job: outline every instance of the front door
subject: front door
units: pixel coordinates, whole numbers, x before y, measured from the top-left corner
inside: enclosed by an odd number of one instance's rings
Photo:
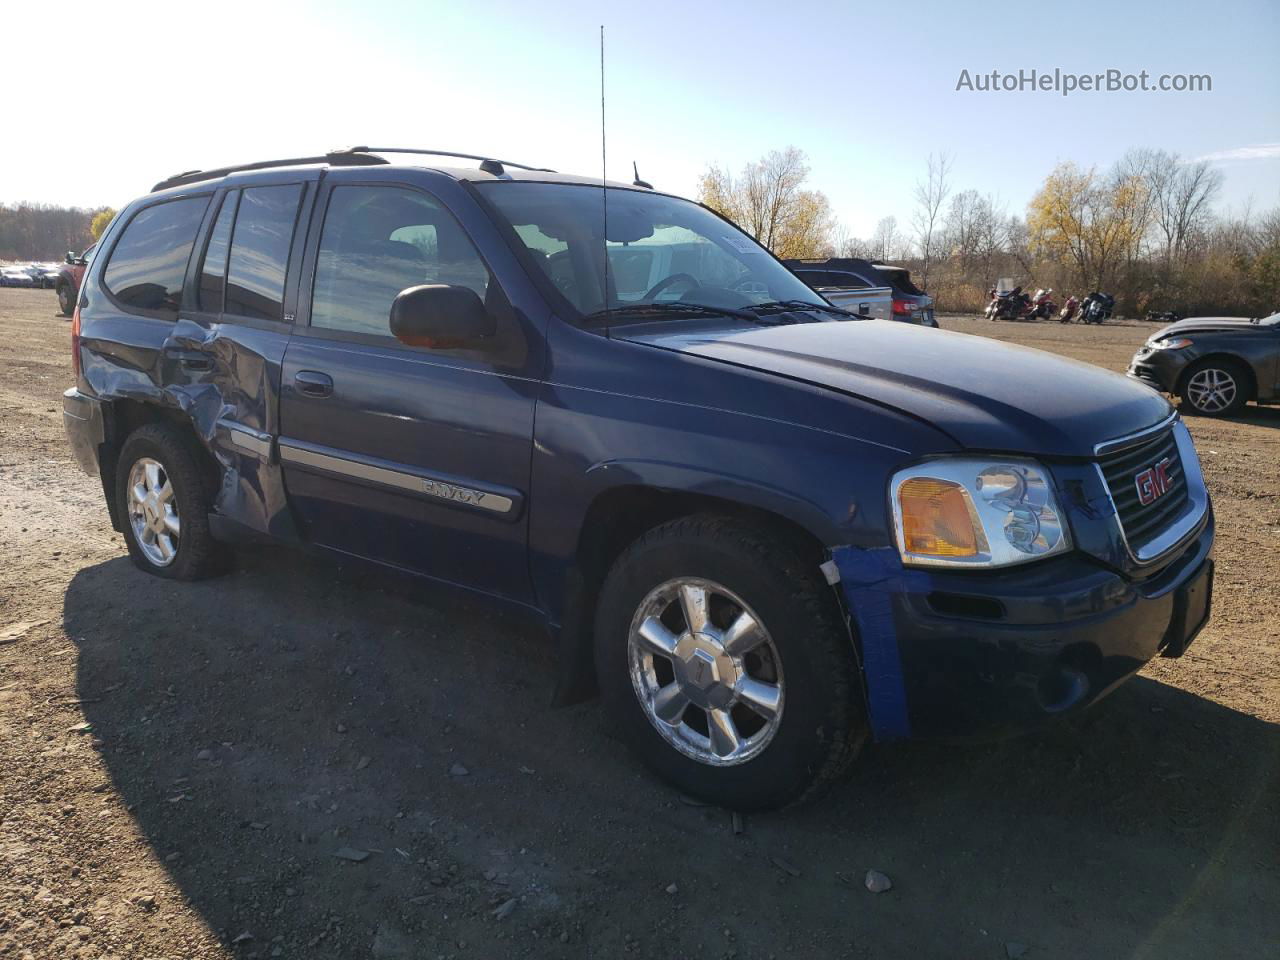
[[[532,599],[526,555],[527,511],[536,380],[531,374],[536,362],[526,330],[464,229],[437,198],[412,186],[370,180],[362,169],[330,171],[321,194],[322,223],[310,247],[297,328],[288,346],[283,371],[279,452],[290,500],[310,539],[319,544],[518,601]],[[388,311],[402,289],[425,283],[457,284],[475,290],[496,319],[497,334],[484,350],[408,347],[390,335]]]

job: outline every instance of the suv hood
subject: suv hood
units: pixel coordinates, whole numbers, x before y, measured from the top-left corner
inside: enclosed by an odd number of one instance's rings
[[[1092,365],[985,338],[885,321],[873,320],[792,324],[773,327],[673,329],[669,326],[613,329],[616,338],[759,370],[824,387],[914,416],[944,431],[966,449],[1091,458],[1095,444],[1149,427],[1169,417],[1171,405],[1152,389]]]
[[[1198,317],[1187,318],[1164,327],[1151,336],[1151,340],[1163,339],[1167,336],[1219,331],[1233,331],[1238,332],[1242,329],[1263,330],[1268,328],[1253,322],[1248,318],[1236,317]]]

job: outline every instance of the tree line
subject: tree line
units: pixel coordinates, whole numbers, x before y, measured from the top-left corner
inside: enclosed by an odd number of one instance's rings
[[[1280,309],[1280,208],[1229,214],[1214,210],[1224,175],[1205,161],[1187,161],[1165,150],[1133,149],[1106,171],[1063,162],[1049,173],[1023,213],[1010,213],[993,195],[970,189],[955,190],[952,156],[929,155],[904,224],[895,215],[880,219],[869,238],[854,237],[839,223],[825,194],[808,184],[810,169],[804,152],[790,146],[746,165],[737,175],[713,165],[699,178],[698,199],[726,215],[781,258],[848,256],[901,263],[911,267],[917,283],[934,295],[940,309],[980,311],[997,279],[1008,278],[1026,288],[1051,287],[1062,297],[1101,289],[1115,295],[1121,312],[1137,316],[1148,310],[1175,310],[1183,314],[1263,315]],[[68,250],[81,251],[99,236],[115,212],[105,207],[91,209],[24,203],[0,206],[0,260],[57,260]]]
[[[97,236],[90,231],[94,218],[110,208],[89,209],[42,204],[20,203],[15,205],[0,205],[0,260],[60,261],[68,251],[82,252]]]
[[[869,238],[852,237],[837,220],[825,195],[808,184],[809,168],[804,152],[790,146],[746,165],[738,176],[711,166],[700,179],[698,199],[729,217],[781,258],[846,256],[905,264],[943,310],[980,311],[996,281],[1005,277],[1026,288],[1050,287],[1064,297],[1100,289],[1116,296],[1119,311],[1137,316],[1149,310],[1258,316],[1280,310],[1280,208],[1260,213],[1223,214],[1213,208],[1223,186],[1223,174],[1205,161],[1189,161],[1167,151],[1142,148],[1129,151],[1110,169],[1082,168],[1068,161],[1052,169],[1022,214],[1010,212],[991,194],[955,189],[952,156],[929,155],[904,226],[895,215],[880,220]]]

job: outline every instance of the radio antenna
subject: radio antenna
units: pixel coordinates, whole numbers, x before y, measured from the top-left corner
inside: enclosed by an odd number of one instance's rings
[[[602,269],[602,300],[605,313],[605,328],[607,337],[609,329],[609,264],[607,242],[607,159],[606,136],[605,91],[605,50],[604,45],[605,27],[600,25],[600,75],[601,105],[602,211],[602,221],[601,254],[603,258]]]

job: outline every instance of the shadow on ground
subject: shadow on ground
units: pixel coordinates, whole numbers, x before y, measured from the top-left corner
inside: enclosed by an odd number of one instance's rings
[[[451,597],[279,550],[263,550],[225,579],[184,586],[146,577],[121,558],[79,572],[65,595],[65,629],[79,644],[79,690],[112,780],[159,859],[166,861],[183,895],[227,945],[241,956],[326,957],[919,956],[1034,957],[1259,956],[1277,942],[1280,728],[1142,677],[1126,685],[1085,724],[994,746],[884,746],[869,750],[849,781],[810,807],[748,819],[740,836],[725,811],[689,805],[645,774],[605,732],[595,703],[553,712],[547,705],[555,674],[550,643],[537,631]],[[861,880],[873,866],[894,878],[894,890],[876,897]],[[362,863],[334,856],[342,847],[369,853]]]
[[[1251,404],[1237,417],[1230,418],[1231,422],[1235,422],[1247,425],[1280,428],[1280,406],[1262,406]]]

